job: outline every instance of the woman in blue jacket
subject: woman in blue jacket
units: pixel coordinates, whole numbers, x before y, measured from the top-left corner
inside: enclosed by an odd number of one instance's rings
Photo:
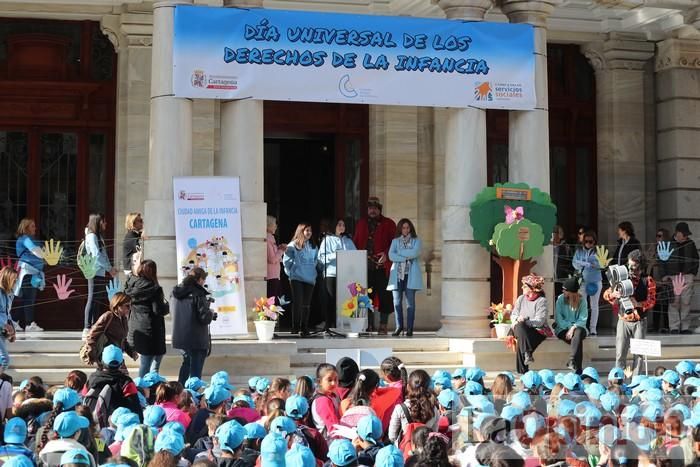
[[[346,235],[346,226],[343,218],[337,220],[334,234],[327,234],[321,242],[318,252],[318,258],[319,266],[324,279],[325,297],[327,301],[325,308],[325,316],[326,330],[334,327],[336,320],[336,289],[337,267],[337,259],[336,252],[339,250],[357,250],[350,237]]]
[[[590,336],[597,336],[597,323],[599,315],[599,301],[602,290],[602,276],[599,262],[596,256],[596,249],[597,237],[593,231],[585,231],[583,239],[583,244],[577,248],[573,259],[572,264],[577,271],[582,277],[583,281],[583,292],[584,301],[588,296],[590,300]]]
[[[18,273],[11,267],[7,266],[0,270],[0,371],[4,371],[8,368],[10,359],[9,353],[7,349],[7,340],[13,341],[15,332],[14,327],[11,323],[10,312],[13,300],[13,290],[18,278]]]
[[[571,348],[569,361],[567,363],[567,368],[580,374],[582,371],[583,350],[582,352],[583,341],[587,334],[586,326],[588,315],[588,309],[586,301],[579,293],[579,284],[577,278],[568,278],[563,285],[563,292],[557,299],[555,309],[555,315],[554,330],[558,338],[570,344]]]
[[[300,223],[297,228],[293,238],[286,248],[282,263],[285,271],[290,280],[292,296],[292,334],[300,333],[300,337],[309,337],[308,325],[311,301],[313,296],[313,291],[317,276],[317,250],[311,242],[312,230],[310,224]]]
[[[90,214],[88,223],[85,229],[85,238],[84,242],[87,253],[96,258],[96,272],[94,277],[88,280],[88,296],[84,311],[84,320],[83,339],[86,339],[92,325],[96,322],[103,312],[109,308],[109,301],[106,289],[108,284],[107,273],[114,277],[118,271],[111,265],[103,236],[107,229],[107,222],[105,218],[102,214]]]
[[[19,277],[14,289],[15,296],[21,299],[20,306],[16,307],[19,312],[19,319],[15,320],[19,322],[19,326],[15,326],[17,329],[20,325],[27,331],[44,331],[36,324],[34,316],[34,308],[38,291],[44,289],[45,284],[43,252],[36,239],[37,229],[35,221],[25,217],[20,222],[17,230],[16,253],[19,265]]]
[[[402,305],[403,297],[405,293],[407,304],[406,336],[412,337],[415,314],[415,291],[423,289],[422,274],[419,260],[422,244],[416,233],[415,227],[409,219],[403,218],[397,224],[396,236],[392,241],[389,251],[389,258],[392,262],[387,289],[392,291],[396,323],[396,330],[391,334],[398,337],[404,330],[404,323]]]

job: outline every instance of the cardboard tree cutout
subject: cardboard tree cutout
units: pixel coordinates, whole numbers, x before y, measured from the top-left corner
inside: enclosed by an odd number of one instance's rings
[[[541,254],[544,246],[550,244],[550,237],[543,232],[552,232],[556,221],[556,208],[548,194],[522,183],[504,183],[483,189],[471,205],[470,220],[475,240],[494,255],[493,259],[502,268],[503,284],[502,304],[513,304],[519,293],[521,278],[528,274],[537,263],[532,259]]]

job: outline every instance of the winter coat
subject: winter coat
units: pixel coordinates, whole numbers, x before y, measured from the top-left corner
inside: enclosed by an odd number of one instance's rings
[[[391,266],[391,262],[388,257],[389,248],[392,241],[396,234],[396,225],[393,220],[383,216],[380,216],[374,235],[373,251],[367,251],[368,259],[372,259],[376,260],[382,253],[387,257],[384,266],[385,272],[388,276]],[[363,218],[358,221],[353,238],[353,242],[356,246],[358,250],[366,250],[369,237],[369,224],[367,218]]]
[[[422,274],[420,262],[420,257],[422,246],[421,240],[417,238],[412,238],[409,248],[404,248],[401,238],[395,238],[391,243],[388,256],[392,263],[388,283],[387,290],[398,290],[398,276],[399,262],[408,261],[407,282],[407,289],[416,290],[422,290],[423,287]]]
[[[623,244],[623,240],[619,239],[617,243],[617,248],[612,258],[611,264],[627,265],[627,260],[629,253],[635,250],[643,251],[641,245],[639,241],[636,237],[630,237],[628,241]]]
[[[349,237],[332,235],[326,235],[322,241],[318,251],[318,260],[324,277],[337,277],[337,257],[336,252],[339,250],[356,250],[355,246]]]
[[[165,324],[164,317],[168,311],[165,305],[163,290],[159,285],[145,278],[130,275],[126,283],[125,292],[131,299],[131,311],[128,322],[128,342],[139,354],[148,355],[162,355],[166,353],[165,336]]]
[[[209,325],[213,319],[213,313],[210,308],[208,297],[209,292],[190,278],[186,278],[182,283],[173,288],[171,306],[173,322],[172,339],[172,348],[183,350],[209,350],[210,344]]]
[[[305,241],[302,249],[298,249],[292,242],[288,245],[283,258],[283,264],[285,272],[290,280],[298,281],[313,285],[316,283],[317,273],[317,250],[309,241]]]
[[[141,233],[137,231],[131,230],[126,233],[123,242],[122,254],[123,262],[123,270],[130,271],[132,267],[132,255],[138,251],[141,238]]]
[[[102,314],[95,324],[92,327],[86,339],[86,345],[92,361],[95,362],[100,362],[100,355],[95,355],[97,342],[102,333],[108,338],[105,347],[111,344],[117,346],[135,360],[138,356],[127,340],[128,328],[128,318],[120,315],[110,310]]]
[[[671,257],[668,262],[670,267],[669,275],[675,275],[679,273],[697,275],[699,266],[699,261],[697,247],[693,240],[689,239],[682,243],[673,242],[672,248],[674,249]]]
[[[577,310],[572,310],[571,306],[565,301],[565,294],[560,294],[556,301],[555,308],[555,315],[554,330],[556,334],[558,334],[563,331],[567,331],[574,325],[584,330],[588,334],[587,326],[588,310],[587,302],[585,297],[581,297],[579,303]]]
[[[89,376],[87,384],[88,390],[95,389],[98,394],[107,385],[111,386],[112,392],[108,410],[111,413],[116,407],[125,407],[139,416],[139,421],[143,420],[142,411],[138,396],[138,390],[132,379],[120,369],[110,369],[98,369]]]

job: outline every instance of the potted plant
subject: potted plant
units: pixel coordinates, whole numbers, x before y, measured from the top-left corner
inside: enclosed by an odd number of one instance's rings
[[[365,288],[361,284],[353,282],[347,285],[351,297],[342,304],[341,314],[350,327],[350,334],[359,335],[359,333],[364,332],[367,326],[367,312],[373,310],[373,306],[369,294],[372,293],[372,289]]]
[[[512,305],[500,303],[498,304],[492,304],[490,308],[489,307],[490,312],[489,316],[491,325],[495,330],[496,337],[501,339],[506,337],[511,329],[511,322],[510,317],[512,310]]]
[[[261,297],[256,300],[253,312],[257,314],[257,318],[254,322],[257,336],[259,341],[270,341],[273,339],[275,327],[278,319],[283,312],[283,308],[275,303],[275,297]]]

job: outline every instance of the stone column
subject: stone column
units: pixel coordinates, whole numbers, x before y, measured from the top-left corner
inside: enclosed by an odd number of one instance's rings
[[[145,227],[148,238],[145,245],[146,257],[154,260],[158,263],[161,282],[171,285],[177,280],[177,267],[175,251],[175,231],[173,205],[173,177],[191,175],[192,167],[192,100],[174,97],[172,69],[174,12],[176,4],[192,4],[191,0],[157,2],[153,7],[153,37],[151,69],[150,130],[148,169],[149,175],[147,197],[145,204]]]
[[[242,234],[244,275],[247,309],[252,309],[255,297],[266,296],[266,223],[267,207],[264,201],[264,148],[263,101],[249,99],[237,101],[221,102],[221,148],[214,158],[214,175],[240,177]],[[262,0],[224,0],[224,7],[262,7]]]
[[[446,337],[485,337],[489,335],[488,323],[484,316],[484,309],[489,306],[490,292],[489,282],[490,272],[490,255],[474,240],[469,220],[469,205],[487,182],[486,121],[486,111],[474,108],[448,110],[446,129],[444,195],[444,206],[442,212],[442,262],[441,266],[442,286],[441,293],[442,320],[438,335]],[[437,3],[445,12],[448,19],[475,21],[481,21],[491,5],[491,0],[441,0]]]
[[[700,237],[700,192],[698,188],[700,184],[700,41],[685,39],[668,39],[657,44],[656,63],[657,134],[657,182],[658,220],[661,226],[666,227],[672,232],[677,222],[683,221],[688,223],[696,243]],[[700,300],[694,293],[691,309],[699,309]],[[699,281],[695,279],[695,290]]]
[[[545,192],[549,192],[550,184],[547,69],[547,47],[546,20],[560,0],[529,1],[525,0],[504,0],[500,9],[508,16],[510,23],[525,23],[534,26],[535,78],[536,105],[534,110],[526,111],[509,111],[509,148],[508,169],[510,182],[524,182]],[[546,278],[546,291],[549,297],[553,297],[553,248],[547,245],[534,271]],[[551,232],[544,232],[545,238],[551,237]],[[554,300],[550,300],[550,307],[553,307]]]
[[[604,41],[584,45],[583,51],[595,70],[596,84],[597,185],[599,242],[612,245],[617,241],[617,225],[623,221],[631,221],[642,240],[646,221],[645,98],[644,94],[645,64],[653,56],[654,45],[637,37],[616,35],[611,35]]]

